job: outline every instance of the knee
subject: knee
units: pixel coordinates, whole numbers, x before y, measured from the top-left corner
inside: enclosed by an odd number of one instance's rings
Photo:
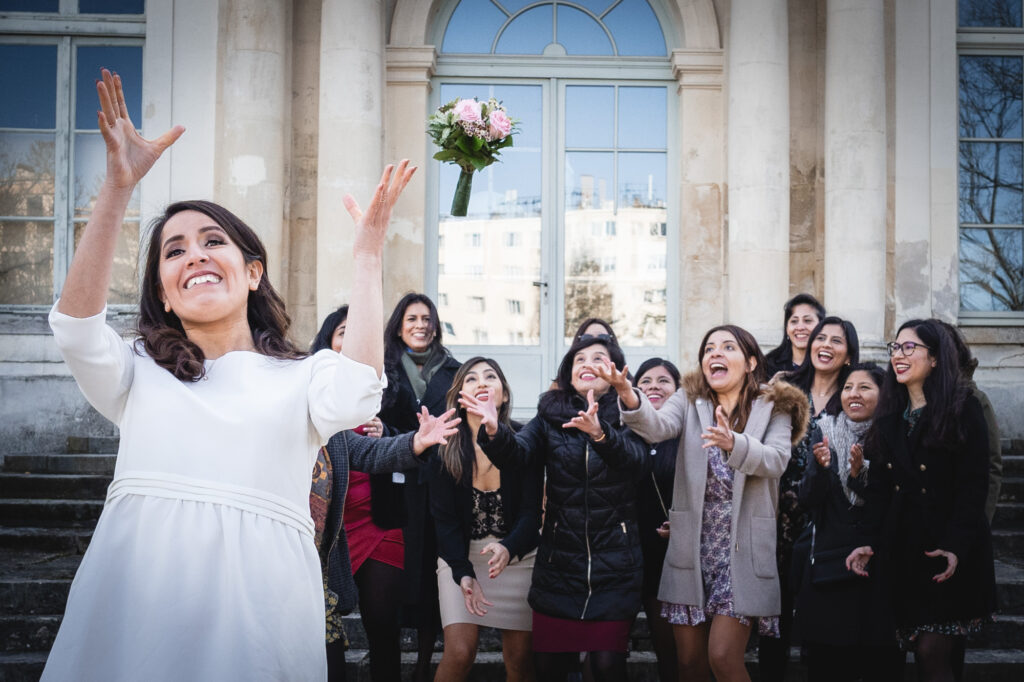
[[[463,638],[453,638],[455,639],[445,641],[444,647],[443,656],[449,659],[451,663],[460,667],[467,669],[472,666],[475,660],[477,649],[476,642]]]
[[[729,648],[710,646],[708,652],[708,662],[711,670],[717,679],[725,679],[736,673],[737,668],[745,665],[743,659],[741,650],[738,658],[734,651]]]

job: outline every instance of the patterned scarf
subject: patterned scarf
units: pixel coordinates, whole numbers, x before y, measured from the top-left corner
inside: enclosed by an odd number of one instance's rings
[[[849,489],[848,484],[850,473],[850,449],[854,444],[863,442],[863,438],[872,423],[871,419],[860,422],[853,422],[843,411],[836,416],[822,415],[818,422],[818,426],[829,441],[830,449],[836,454],[839,478],[846,498],[855,506],[861,506],[865,503],[857,494]],[[867,472],[868,462],[864,461],[862,469],[862,475]]]

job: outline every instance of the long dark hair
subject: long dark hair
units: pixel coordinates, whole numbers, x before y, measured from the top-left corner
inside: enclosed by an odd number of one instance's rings
[[[755,361],[754,369],[746,373],[739,400],[733,413],[730,417],[732,422],[730,426],[735,432],[743,432],[753,404],[762,391],[762,386],[767,380],[764,356],[755,338],[751,333],[736,325],[726,324],[708,329],[701,342],[698,355],[698,366],[701,378],[701,396],[708,400],[715,409],[719,406],[717,393],[712,389],[703,371],[703,360],[708,340],[712,334],[718,331],[724,331],[731,334],[736,340],[747,363],[752,357]]]
[[[397,394],[401,369],[401,358],[408,348],[401,338],[403,320],[408,307],[416,303],[421,303],[428,308],[430,318],[429,331],[431,338],[431,347],[438,346],[443,347],[441,325],[435,304],[426,294],[413,292],[409,292],[404,295],[396,305],[384,329],[384,358],[385,372],[388,378],[389,388],[385,393],[383,400],[384,406],[392,404]]]
[[[927,354],[937,362],[923,383],[923,388],[926,404],[916,427],[921,430],[923,445],[954,448],[964,442],[966,436],[963,421],[960,417],[969,392],[960,369],[956,344],[939,320],[932,319],[914,319],[903,323],[896,333],[911,328],[928,348]],[[880,395],[876,418],[905,412],[909,401],[908,389],[896,380],[895,372],[890,361]]]
[[[607,350],[609,358],[617,369],[621,371],[625,365],[625,359],[621,348],[616,344],[594,337],[578,340],[573,343],[561,360],[555,380],[555,387],[542,394],[538,402],[538,413],[556,418],[560,418],[568,413],[574,414],[577,410],[573,405],[573,400],[577,395],[576,389],[572,385],[572,375],[575,355],[580,351],[594,345],[601,345]],[[614,389],[609,391],[598,400],[603,403],[609,394],[615,395]]]
[[[317,334],[313,340],[310,349],[310,353],[315,353],[321,350],[332,348],[333,344],[333,335],[338,326],[347,320],[347,317],[349,308],[348,304],[344,304],[326,316]]]
[[[287,337],[290,320],[282,300],[269,281],[265,247],[254,231],[228,209],[208,201],[194,200],[173,203],[150,224],[149,243],[143,274],[138,321],[136,329],[145,352],[159,365],[183,381],[197,381],[205,375],[204,354],[198,345],[188,339],[180,320],[174,312],[166,312],[159,295],[161,288],[159,272],[163,228],[174,215],[186,211],[198,211],[213,220],[240,250],[246,263],[260,262],[264,268],[257,290],[248,292],[247,319],[256,351],[267,356],[285,359],[296,359],[306,356]]]
[[[451,386],[446,395],[446,409],[456,408],[458,415],[462,420],[457,429],[457,433],[447,439],[447,443],[440,447],[440,458],[444,467],[456,482],[466,485],[471,485],[475,457],[471,442],[472,435],[468,423],[466,411],[459,403],[459,395],[466,377],[473,366],[479,363],[485,363],[496,372],[507,400],[497,408],[498,424],[511,425],[512,398],[511,389],[505,376],[499,365],[495,360],[481,356],[477,356],[468,360],[460,366],[455,375]]]
[[[638,384],[639,380],[650,370],[657,367],[664,367],[672,378],[677,390],[681,384],[681,375],[680,371],[675,364],[668,360],[657,357],[653,357],[644,361],[639,367],[632,379],[632,383],[635,388]]]
[[[812,389],[815,376],[815,369],[813,365],[810,349],[815,339],[826,325],[835,325],[841,328],[846,341],[848,365],[841,367],[837,379],[837,389],[826,404],[825,412],[833,416],[838,415],[842,408],[840,390],[853,366],[859,363],[859,339],[854,325],[849,321],[836,316],[826,316],[820,320],[811,333],[806,354],[803,363],[795,370],[786,375],[786,380],[809,394]]]
[[[787,334],[788,321],[797,305],[807,305],[814,308],[820,321],[826,316],[826,311],[823,305],[812,295],[808,293],[799,293],[787,301],[784,306],[783,328],[783,335],[782,340],[778,346],[765,355],[766,360],[769,366],[788,370],[793,362],[792,343]]]
[[[956,348],[959,368],[965,380],[969,381],[972,380],[976,369],[979,363],[978,359],[974,357],[969,347],[960,330],[955,326],[947,322],[935,319],[934,321],[943,327],[949,335]]]

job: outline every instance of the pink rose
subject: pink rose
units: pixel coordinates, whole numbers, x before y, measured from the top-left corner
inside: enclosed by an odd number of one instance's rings
[[[454,114],[458,120],[465,122],[479,122],[481,119],[481,104],[475,100],[467,99],[461,99],[455,105],[454,110]]]
[[[499,109],[491,112],[489,116],[489,130],[490,134],[493,139],[502,139],[506,137],[510,134],[512,127],[512,122],[504,112]]]

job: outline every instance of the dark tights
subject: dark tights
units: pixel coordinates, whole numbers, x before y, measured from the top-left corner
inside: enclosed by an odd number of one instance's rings
[[[779,620],[779,637],[759,637],[758,657],[760,680],[764,682],[783,682],[790,654],[790,647],[793,616],[793,595],[788,588],[789,582],[788,571],[783,571],[780,565],[781,604],[782,608]]]
[[[545,652],[543,653],[534,653],[535,664],[538,682],[564,682],[570,673],[578,670],[579,653],[573,652],[561,652],[555,653]],[[588,653],[588,668],[594,682],[618,682],[627,679],[626,654],[622,652],[599,651]]]
[[[808,682],[850,682],[861,679],[865,682],[902,682],[905,663],[905,654],[894,644],[890,646],[841,646],[811,642],[803,642],[803,648]]]
[[[965,653],[965,637],[927,632],[921,632],[917,639],[915,650],[915,662],[918,673],[918,679],[922,682],[959,682],[962,678]]]
[[[375,682],[399,682],[401,678],[401,663],[399,613],[403,594],[402,569],[368,558],[353,576],[358,589],[360,617],[368,638],[370,677]]]

